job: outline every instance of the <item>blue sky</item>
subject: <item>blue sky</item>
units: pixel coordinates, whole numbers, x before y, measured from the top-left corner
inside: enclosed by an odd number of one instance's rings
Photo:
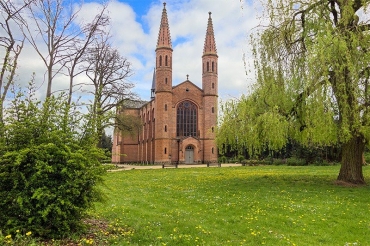
[[[125,1],[121,1],[119,2],[124,2],[128,4],[133,7],[134,10],[137,15],[137,20],[140,21],[142,16],[146,15],[150,8],[151,4],[161,2],[159,1],[141,0],[127,0]]]
[[[174,53],[173,54],[173,86],[185,81],[187,73],[193,83],[201,88],[201,60],[208,19],[208,12],[212,11],[212,16],[219,59],[219,94],[221,100],[238,97],[243,93],[247,93],[250,85],[253,81],[253,76],[246,74],[246,70],[251,70],[250,49],[248,43],[250,30],[258,25],[256,14],[257,7],[249,4],[245,1],[235,0],[167,0],[166,4]],[[163,5],[163,1],[153,0],[114,0],[109,3],[108,11],[111,18],[113,43],[118,49],[122,55],[127,57],[132,63],[134,74],[129,80],[135,84],[135,91],[143,100],[148,100],[150,96],[150,90],[155,59],[155,48]],[[89,1],[81,12],[87,17],[93,14],[93,10],[96,6],[96,1]],[[246,56],[247,67],[243,63]]]
[[[246,71],[250,71],[252,63],[250,48],[248,44],[250,31],[258,25],[256,15],[258,8],[245,0],[167,0],[167,10],[173,47],[173,86],[186,80],[186,75],[189,74],[189,80],[201,88],[201,60],[208,19],[208,12],[212,11],[212,16],[216,42],[219,58],[219,92],[220,100],[238,97],[242,94],[247,93],[249,87],[253,81],[253,74],[246,75]],[[155,50],[163,5],[163,1],[153,0],[109,0],[107,11],[111,20],[110,32],[112,37],[111,42],[118,51],[132,63],[133,74],[129,79],[135,86],[134,91],[144,100],[149,100],[153,72],[155,61]],[[32,73],[36,72],[36,81],[42,81],[45,69],[44,65],[38,58],[31,46],[26,45],[20,59],[19,63],[28,81]],[[98,12],[104,0],[85,0],[79,13],[79,21],[86,22],[92,19]],[[53,86],[53,91],[68,87],[68,81],[62,76],[57,78]],[[40,84],[41,89],[46,85]],[[80,78],[82,83],[84,78]]]

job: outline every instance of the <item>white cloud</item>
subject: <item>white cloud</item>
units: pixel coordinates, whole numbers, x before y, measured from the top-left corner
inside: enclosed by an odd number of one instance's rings
[[[219,93],[221,98],[235,97],[239,96],[243,93],[247,93],[247,87],[252,81],[246,76],[243,58],[243,52],[248,49],[249,30],[257,25],[255,13],[255,9],[250,6],[245,2],[225,0],[219,0],[216,5],[213,0],[195,0],[187,1],[169,0],[166,5],[169,21],[170,29],[174,52],[173,57],[173,85],[183,82],[186,78],[186,74],[190,74],[189,79],[201,88],[201,60],[208,19],[208,12],[212,11],[212,16],[215,35],[219,58]],[[147,22],[149,27],[149,32],[145,38],[143,49],[140,55],[145,60],[133,79],[137,84],[140,93],[145,99],[149,99],[152,75],[155,59],[155,48],[163,5],[160,3],[152,6],[144,18]]]
[[[248,5],[247,1],[233,0],[218,0],[216,4],[214,0],[167,0],[166,8],[168,13],[170,28],[174,51],[173,60],[173,86],[186,79],[186,74],[190,74],[189,79],[201,88],[201,59],[206,31],[209,11],[211,10],[219,59],[219,94],[221,98],[238,97],[243,93],[247,93],[247,86],[253,81],[245,75],[245,69],[243,61],[243,53],[245,52],[249,55],[248,49],[249,31],[258,24],[255,7]],[[137,86],[133,89],[145,100],[150,99],[150,90],[155,62],[155,50],[163,5],[158,1],[152,2],[145,16],[137,16],[133,8],[123,1],[112,0],[109,4],[107,10],[111,20],[110,32],[112,36],[112,44],[120,51],[121,55],[127,58],[132,64],[134,75],[129,79]],[[37,81],[41,86],[43,78],[46,69],[30,45],[26,45],[19,62],[21,74],[19,78],[28,82],[33,72],[37,73]],[[79,13],[79,21],[87,22],[92,20],[101,8],[100,4],[96,2],[84,3]],[[53,90],[61,89],[67,85],[67,79],[60,75],[53,85]]]

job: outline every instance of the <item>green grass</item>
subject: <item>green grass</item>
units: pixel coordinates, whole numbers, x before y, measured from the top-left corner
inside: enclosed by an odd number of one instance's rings
[[[109,229],[112,234],[109,244],[129,245],[370,245],[370,186],[353,188],[337,186],[333,184],[339,171],[339,166],[316,166],[300,167],[278,166],[258,166],[254,167],[171,169],[145,170],[136,170],[108,173],[106,179],[106,187],[103,188],[107,195],[106,203],[97,205],[94,215],[112,222]],[[370,166],[364,167],[365,179],[370,183]]]

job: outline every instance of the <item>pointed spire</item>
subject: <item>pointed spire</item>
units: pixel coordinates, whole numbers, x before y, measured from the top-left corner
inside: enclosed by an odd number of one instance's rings
[[[155,80],[156,76],[155,69],[154,67],[153,76],[152,82],[151,93],[151,98],[152,100],[155,96]]]
[[[203,55],[210,54],[217,54],[217,50],[214,36],[213,23],[212,24],[211,12],[209,12],[208,24],[207,29],[205,41]]]
[[[152,86],[152,90],[156,89],[155,88],[155,80],[156,72],[155,74],[155,69],[154,67],[153,73]]]
[[[172,48],[172,44],[171,39],[169,27],[167,13],[166,8],[166,4],[165,2],[163,3],[164,7],[162,13],[161,21],[160,26],[159,34],[157,44],[157,48],[165,47],[170,48]]]

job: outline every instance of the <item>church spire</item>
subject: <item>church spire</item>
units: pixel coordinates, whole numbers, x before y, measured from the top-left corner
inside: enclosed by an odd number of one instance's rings
[[[155,97],[155,82],[156,76],[155,69],[154,67],[153,76],[152,82],[151,93],[151,99],[154,99]]]
[[[213,26],[211,15],[213,13],[209,12],[208,24],[207,29],[205,41],[204,47],[203,54],[204,55],[212,54],[217,55],[216,43],[215,42]]]
[[[166,3],[163,3],[164,7],[163,8],[160,26],[159,34],[157,44],[157,48],[161,48],[163,47],[168,48],[172,48],[172,44],[171,39],[169,27],[167,14],[166,7]]]

